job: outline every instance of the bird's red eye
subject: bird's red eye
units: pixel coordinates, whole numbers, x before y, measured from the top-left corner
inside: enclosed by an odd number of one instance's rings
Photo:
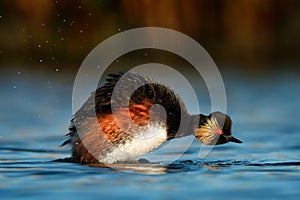
[[[216,132],[217,133],[221,135],[223,134],[223,131],[221,129],[217,129]]]

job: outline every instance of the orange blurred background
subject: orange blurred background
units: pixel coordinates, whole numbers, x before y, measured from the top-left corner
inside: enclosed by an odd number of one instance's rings
[[[128,0],[112,1],[108,0],[90,1],[20,0],[1,0],[0,5],[0,57],[1,69],[5,66],[22,64],[24,67],[44,69],[62,67],[67,71],[77,69],[87,54],[98,44],[107,38],[117,33],[133,28],[147,26],[156,26],[174,29],[186,34],[197,40],[209,53],[219,66],[228,66],[249,69],[270,69],[291,66],[297,66],[300,62],[299,54],[300,50],[300,1],[294,0],[279,1],[275,0],[233,0],[229,1],[213,0],[202,1],[194,0],[166,0],[162,1],[144,0]]]

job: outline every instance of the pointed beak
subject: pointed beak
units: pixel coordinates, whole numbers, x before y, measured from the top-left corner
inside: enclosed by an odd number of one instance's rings
[[[242,141],[232,136],[232,137],[229,138],[229,142],[240,143],[244,143]]]

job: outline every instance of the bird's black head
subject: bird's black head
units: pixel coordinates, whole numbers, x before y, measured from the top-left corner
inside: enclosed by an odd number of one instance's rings
[[[232,122],[231,118],[227,115],[223,113],[219,112],[214,112],[209,115],[210,116],[200,115],[200,120],[199,125],[195,133],[195,135],[198,139],[201,142],[208,145],[215,145],[224,144],[230,142],[241,143],[243,142],[238,139],[233,137],[231,133]]]

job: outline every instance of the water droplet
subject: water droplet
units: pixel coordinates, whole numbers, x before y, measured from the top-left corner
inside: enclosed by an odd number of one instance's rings
[[[45,26],[44,22],[43,24],[42,22],[42,26]]]
[[[31,34],[27,37],[31,38],[33,36]]]
[[[80,6],[77,8],[81,9],[83,7]]]
[[[54,70],[57,72],[60,70],[57,68]]]
[[[48,88],[51,89],[52,88],[51,83],[50,81],[46,82],[48,83]]]
[[[38,47],[41,48],[41,45],[39,43]]]
[[[147,56],[147,53],[143,54],[146,56]]]
[[[95,66],[99,69],[101,67],[99,66]]]
[[[49,43],[48,39],[47,41],[46,39],[46,43]]]
[[[13,89],[16,89],[18,87],[14,86],[13,85]]]
[[[51,57],[52,60],[55,60],[55,57]]]
[[[63,41],[64,39],[62,36],[61,40]]]
[[[116,60],[117,63],[119,63],[119,60]]]
[[[91,16],[93,14],[90,13],[87,15]]]
[[[20,75],[21,73],[19,70],[18,74]]]
[[[84,30],[80,30],[80,33],[84,32],[82,31]]]
[[[66,22],[66,20],[64,19],[61,21]]]
[[[41,63],[44,61],[41,59],[38,61]]]
[[[121,31],[120,27],[118,30],[119,31]]]

